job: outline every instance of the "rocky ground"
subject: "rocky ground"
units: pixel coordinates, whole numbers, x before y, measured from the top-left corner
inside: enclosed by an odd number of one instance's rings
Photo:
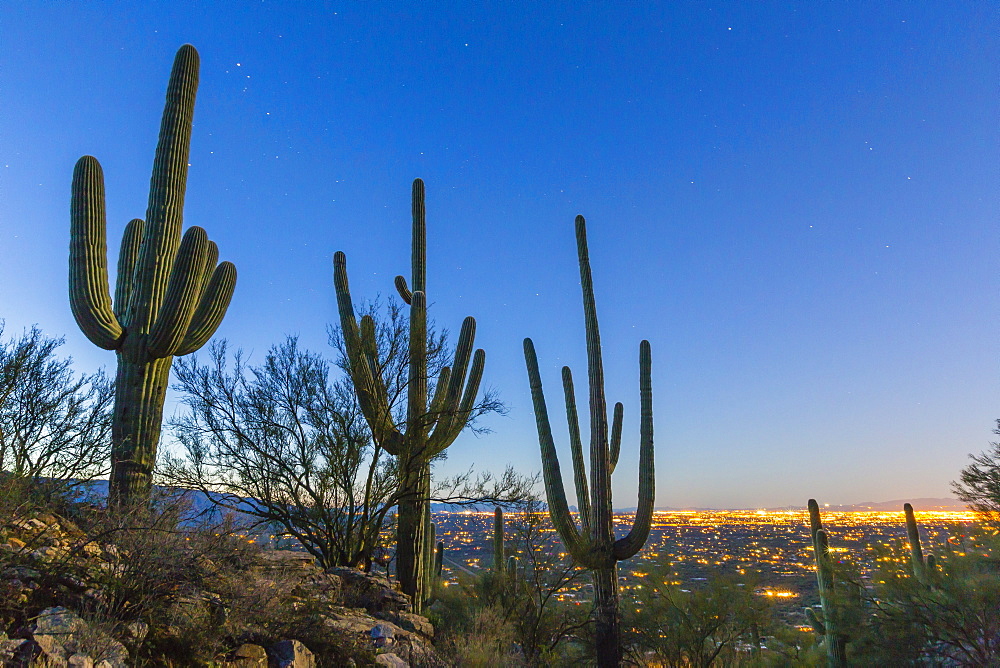
[[[138,529],[95,525],[85,530],[64,517],[46,513],[0,519],[0,663],[4,666],[61,666],[115,668],[138,665],[164,666],[211,665],[223,667],[402,666],[442,666],[432,647],[434,628],[426,618],[410,613],[410,601],[385,578],[346,568],[321,570],[305,552],[261,551],[238,536],[195,534],[146,525]]]

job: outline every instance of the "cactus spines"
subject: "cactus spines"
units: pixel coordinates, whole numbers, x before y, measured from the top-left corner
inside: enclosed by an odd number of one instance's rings
[[[904,512],[911,558],[913,576],[922,584],[927,584],[935,568],[935,557],[930,554],[924,557],[921,546],[919,532],[913,508],[910,503],[904,503]]]
[[[615,405],[611,432],[609,436],[600,340],[587,243],[585,218],[577,216],[575,225],[584,307],[588,365],[590,424],[590,475],[588,484],[583,457],[572,376],[568,368],[563,368],[563,382],[580,519],[580,529],[576,525],[569,509],[544,398],[536,354],[531,339],[524,339],[524,348],[542,457],[546,495],[551,519],[565,546],[577,562],[592,570],[594,580],[597,657],[599,666],[619,666],[621,657],[616,563],[635,555],[644,545],[650,530],[655,490],[650,346],[647,340],[640,343],[640,433],[639,500],[633,526],[625,537],[614,540],[610,475],[617,464],[621,438],[622,404]]]
[[[415,611],[419,612],[424,603],[428,586],[426,563],[432,557],[424,536],[429,517],[430,461],[452,444],[465,427],[474,409],[485,363],[485,353],[481,348],[473,352],[476,326],[474,318],[468,317],[463,321],[452,365],[441,369],[433,395],[428,402],[425,191],[423,181],[416,178],[411,191],[412,217],[411,278],[409,284],[403,276],[395,277],[395,285],[401,297],[409,306],[409,334],[406,425],[398,425],[393,421],[392,405],[380,372],[374,321],[368,315],[357,321],[349,288],[345,254],[338,251],[334,256],[334,282],[350,375],[363,413],[371,428],[374,440],[390,454],[396,456],[398,465],[397,572],[403,591],[411,596]]]
[[[218,263],[218,249],[200,227],[192,227],[181,237],[190,140],[199,67],[199,53],[189,44],[178,49],[170,77],[152,174],[146,220],[134,219],[126,226],[119,255],[114,303],[110,297],[107,264],[105,196],[103,170],[95,157],[83,156],[75,166],[72,185],[69,287],[71,308],[81,330],[96,346],[117,352],[118,362],[112,441],[112,471],[108,501],[114,505],[142,501],[148,497],[161,427],[163,404],[172,358],[195,351],[207,342],[223,319],[235,288],[236,270],[230,262]]]
[[[823,635],[829,668],[839,668],[846,665],[846,637],[840,629],[840,603],[835,594],[835,584],[832,560],[830,556],[828,536],[822,525],[818,503],[813,499],[809,499],[808,506],[812,541],[817,569],[817,581],[822,610],[822,620],[813,608],[806,608],[806,614],[818,635]]]

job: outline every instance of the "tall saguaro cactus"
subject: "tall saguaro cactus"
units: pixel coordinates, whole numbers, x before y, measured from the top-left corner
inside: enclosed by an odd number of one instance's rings
[[[397,572],[403,591],[412,597],[414,608],[419,612],[425,601],[428,589],[426,560],[431,558],[424,538],[429,526],[430,461],[450,446],[465,427],[474,408],[485,363],[485,352],[480,348],[473,353],[476,322],[472,317],[464,318],[452,366],[441,369],[433,396],[428,402],[425,191],[423,181],[417,178],[412,185],[412,271],[410,285],[403,276],[396,276],[395,284],[401,297],[410,307],[409,322],[407,405],[405,425],[397,425],[393,418],[392,405],[380,369],[374,319],[367,315],[357,321],[349,288],[345,254],[338,251],[334,257],[334,279],[342,330],[352,379],[362,410],[376,440],[390,454],[396,456],[398,465]]]
[[[72,181],[69,287],[71,308],[82,331],[96,346],[117,352],[118,364],[112,438],[112,471],[109,502],[116,505],[147,500],[161,427],[164,398],[173,357],[194,352],[208,341],[223,319],[235,288],[236,271],[232,262],[217,263],[219,251],[201,227],[191,227],[181,236],[190,141],[200,59],[194,47],[186,44],[178,50],[171,73],[152,174],[146,220],[134,219],[126,227],[118,260],[115,295],[112,302],[108,284],[105,197],[103,171],[96,158],[84,155],[76,164]]]
[[[842,616],[844,602],[837,593],[832,560],[830,554],[828,535],[822,525],[818,503],[815,499],[809,499],[808,506],[812,541],[817,570],[817,581],[822,610],[822,620],[811,607],[806,609],[807,615],[817,634],[824,636],[828,668],[839,668],[847,665],[846,650],[847,637],[844,633]]]
[[[640,433],[639,502],[633,525],[628,535],[616,540],[613,529],[611,479],[620,451],[623,409],[621,403],[616,404],[609,438],[600,340],[587,243],[585,218],[577,216],[575,225],[584,307],[588,365],[590,414],[590,481],[588,489],[572,376],[568,366],[562,371],[580,523],[578,528],[569,510],[544,398],[535,350],[530,338],[524,339],[524,348],[541,450],[549,514],[567,550],[582,565],[592,570],[594,580],[597,657],[599,666],[618,666],[621,660],[619,599],[616,570],[617,562],[634,556],[646,542],[650,530],[655,490],[650,345],[645,339],[640,345]]]

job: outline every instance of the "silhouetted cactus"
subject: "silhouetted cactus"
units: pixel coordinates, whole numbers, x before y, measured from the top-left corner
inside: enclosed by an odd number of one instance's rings
[[[935,557],[931,554],[923,556],[920,540],[918,527],[916,523],[913,507],[910,503],[904,503],[904,512],[911,558],[911,563],[913,576],[922,584],[930,584],[932,578],[935,571]]]
[[[822,610],[822,618],[811,608],[806,608],[806,613],[817,634],[823,636],[827,659],[827,663],[830,668],[839,668],[847,665],[846,652],[847,637],[842,628],[843,619],[842,602],[836,593],[834,569],[830,555],[828,537],[827,533],[822,526],[818,503],[813,499],[809,499],[808,504],[812,542],[817,569],[817,581]]]
[[[481,348],[472,353],[476,326],[474,318],[468,316],[463,322],[452,366],[443,368],[438,377],[434,396],[428,401],[425,201],[423,181],[415,179],[412,189],[412,273],[410,286],[402,276],[395,277],[395,284],[401,297],[410,307],[406,422],[402,427],[394,422],[390,400],[383,380],[380,376],[374,320],[368,315],[357,321],[349,288],[344,252],[337,252],[334,257],[334,276],[338,307],[351,376],[362,410],[376,440],[388,452],[398,458],[397,572],[403,591],[412,597],[415,610],[419,611],[425,603],[428,571],[424,561],[430,558],[424,538],[425,528],[429,522],[430,461],[450,446],[465,427],[474,407],[485,362],[485,353]]]
[[[620,402],[616,406],[609,440],[600,340],[587,243],[585,218],[577,216],[575,226],[584,305],[589,380],[591,455],[590,484],[588,488],[571,373],[568,367],[563,367],[563,380],[581,528],[577,527],[569,510],[544,398],[535,350],[530,338],[524,339],[524,348],[542,456],[548,512],[565,546],[576,561],[593,572],[595,599],[594,610],[598,666],[618,666],[621,660],[619,598],[616,571],[617,562],[634,556],[644,545],[650,530],[654,498],[653,432],[650,345],[645,339],[640,345],[640,434],[639,499],[633,527],[625,537],[615,540],[612,511],[611,475],[618,461],[623,411]]]
[[[225,316],[235,287],[236,269],[229,261],[217,264],[219,251],[201,227],[190,227],[181,239],[190,140],[199,68],[199,53],[189,44],[178,49],[171,73],[152,174],[146,220],[134,219],[126,226],[118,261],[115,295],[112,303],[108,285],[104,175],[97,158],[84,155],[75,166],[72,186],[69,288],[72,311],[82,331],[96,346],[117,352],[118,364],[112,440],[112,471],[109,489],[109,504],[117,505],[148,500],[161,427],[163,405],[173,356],[186,355],[205,345]]]

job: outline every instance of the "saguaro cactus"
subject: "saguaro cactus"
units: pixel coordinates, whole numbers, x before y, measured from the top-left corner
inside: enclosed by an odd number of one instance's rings
[[[435,551],[436,530],[436,526],[433,522],[429,522],[429,528],[425,533],[425,551],[428,556],[424,561],[424,566],[426,570],[425,579],[428,584],[428,589],[430,593],[434,588],[434,584],[441,575],[443,567],[443,553],[444,547],[443,542],[437,542]]]
[[[504,539],[504,521],[502,508],[498,506],[494,512],[493,537],[493,552],[492,569],[499,575],[504,575],[506,566],[505,560]]]
[[[481,348],[473,352],[476,322],[469,316],[463,322],[452,366],[441,369],[433,396],[428,402],[425,193],[423,181],[415,179],[412,189],[412,272],[410,284],[401,276],[396,277],[395,284],[402,299],[410,306],[408,359],[407,407],[405,425],[398,425],[393,421],[392,406],[380,370],[374,320],[368,315],[357,321],[349,288],[345,254],[338,251],[334,257],[334,279],[341,323],[351,376],[362,410],[376,440],[390,454],[396,456],[398,465],[397,572],[403,591],[412,597],[414,607],[418,612],[425,602],[427,587],[425,560],[430,558],[424,536],[429,522],[430,461],[450,446],[465,427],[474,408],[485,362],[485,353]]]
[[[194,352],[208,341],[223,319],[235,288],[236,270],[231,262],[217,264],[219,251],[201,227],[190,227],[181,239],[190,139],[199,67],[199,53],[189,44],[178,49],[171,74],[152,173],[146,220],[134,219],[126,227],[119,254],[114,302],[109,293],[107,262],[105,196],[102,167],[94,156],[84,156],[76,163],[72,185],[69,281],[71,307],[79,327],[94,344],[117,353],[118,362],[112,440],[112,470],[109,502],[115,505],[148,499],[161,427],[163,403],[173,357]]]
[[[577,527],[569,510],[544,398],[535,350],[530,338],[524,339],[524,349],[540,444],[549,514],[565,546],[577,562],[592,570],[594,580],[597,657],[599,666],[618,666],[621,660],[617,579],[616,566],[618,561],[630,558],[643,547],[650,531],[655,491],[650,346],[645,340],[640,343],[640,431],[639,499],[633,527],[625,537],[616,540],[613,531],[611,476],[619,457],[623,414],[622,404],[616,404],[609,438],[600,340],[587,243],[585,219],[577,215],[575,226],[583,296],[587,347],[590,409],[590,482],[588,490],[572,377],[568,366],[562,370],[575,481],[581,527]]]
[[[918,527],[916,522],[913,508],[910,503],[904,503],[904,512],[910,550],[913,576],[922,584],[928,584],[935,570],[935,558],[931,553],[925,558],[922,551]]]
[[[817,570],[817,581],[822,610],[822,620],[811,607],[806,609],[807,615],[817,634],[824,636],[824,641],[827,657],[827,663],[830,668],[839,668],[847,665],[846,654],[846,646],[847,638],[842,629],[842,602],[836,594],[833,564],[830,556],[828,536],[822,525],[818,503],[815,499],[809,499],[808,504],[811,534]]]

